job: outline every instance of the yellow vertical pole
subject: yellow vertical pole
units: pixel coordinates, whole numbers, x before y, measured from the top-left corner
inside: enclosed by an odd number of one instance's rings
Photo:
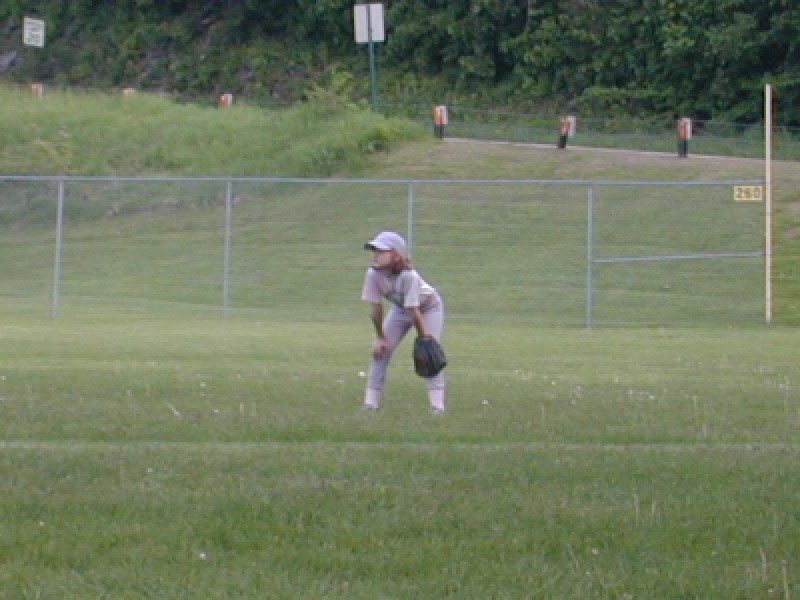
[[[771,84],[766,84],[765,89],[765,244],[766,298],[765,307],[767,324],[772,322],[772,234],[772,117],[772,91]]]

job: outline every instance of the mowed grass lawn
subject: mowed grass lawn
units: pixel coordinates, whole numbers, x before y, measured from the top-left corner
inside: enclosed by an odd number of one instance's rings
[[[291,323],[246,319],[137,319],[96,322],[76,320],[3,322],[0,328],[0,424],[1,595],[11,598],[770,598],[797,591],[800,393],[797,332],[783,328],[603,330],[457,325],[448,331],[450,412],[437,418],[428,412],[424,388],[411,372],[408,342],[399,352],[382,412],[360,412],[370,332],[367,323]]]
[[[408,187],[356,184],[335,193],[312,186],[238,188],[233,215],[230,314],[221,311],[224,226],[220,189],[167,187],[156,194],[72,183],[68,191],[59,317],[51,320],[54,232],[50,222],[54,191],[5,186],[4,214],[27,215],[27,208],[43,210],[31,223],[17,217],[3,227],[0,251],[0,597],[13,599],[384,598],[709,599],[793,598],[800,594],[799,462],[800,446],[800,342],[793,321],[795,253],[783,251],[777,324],[764,325],[759,262],[670,263],[662,268],[603,271],[598,328],[584,328],[585,191],[555,186],[517,192],[506,186],[419,185],[415,259],[443,291],[449,308],[446,330],[450,411],[441,417],[429,414],[423,383],[412,374],[409,341],[398,350],[381,412],[360,411],[372,332],[359,292],[367,256],[362,241],[381,227],[405,228]],[[507,177],[689,179],[759,177],[758,163],[669,157],[419,142],[399,148],[366,169],[382,178]],[[638,207],[630,192],[597,197],[606,218],[597,234],[605,257],[636,253],[758,249],[758,219],[716,189],[716,207],[695,224],[685,207],[706,197],[681,196],[681,219],[653,219],[657,203],[641,203],[646,210],[613,210],[619,202]],[[785,163],[777,174],[782,196],[780,245],[792,245],[796,169]]]

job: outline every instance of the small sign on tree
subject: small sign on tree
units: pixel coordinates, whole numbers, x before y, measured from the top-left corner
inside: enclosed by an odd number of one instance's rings
[[[23,44],[29,46],[44,47],[45,41],[45,22],[42,20],[28,17],[24,17],[23,24]]]

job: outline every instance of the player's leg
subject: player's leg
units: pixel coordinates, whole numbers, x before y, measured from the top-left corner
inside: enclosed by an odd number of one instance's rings
[[[383,331],[388,345],[383,355],[377,358],[373,357],[369,367],[367,379],[367,386],[365,394],[365,408],[377,409],[380,405],[389,365],[394,350],[409,330],[412,324],[409,314],[405,311],[392,307],[384,320]]]
[[[443,371],[433,377],[425,379],[426,381],[431,409],[436,413],[440,413],[446,411],[446,390],[447,384],[445,371]],[[426,332],[431,335],[439,341],[441,341],[443,331],[444,319],[444,309],[443,305],[440,301],[436,306],[424,312],[422,315],[425,326]]]

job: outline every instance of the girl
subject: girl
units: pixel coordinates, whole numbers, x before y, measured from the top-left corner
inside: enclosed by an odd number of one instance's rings
[[[364,245],[365,249],[373,251],[373,262],[366,273],[361,299],[371,304],[371,318],[376,334],[372,349],[372,358],[368,375],[364,408],[371,410],[379,409],[389,363],[394,350],[413,325],[419,336],[431,335],[440,342],[443,329],[444,307],[440,295],[413,267],[408,257],[405,240],[397,233],[384,230]],[[444,373],[426,379],[431,410],[435,413],[444,413],[446,406],[446,379]],[[392,305],[384,319],[384,298]]]

